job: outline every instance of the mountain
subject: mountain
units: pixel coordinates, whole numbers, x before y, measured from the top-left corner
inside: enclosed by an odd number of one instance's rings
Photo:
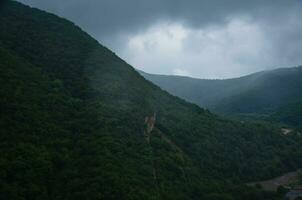
[[[299,67],[287,68],[261,72],[238,78],[221,80],[213,80],[197,79],[186,77],[174,76],[154,75],[141,72],[144,77],[160,87],[174,95],[196,104],[202,107],[206,107],[212,111],[225,114],[269,114],[288,104],[292,103],[302,98],[302,66]]]
[[[28,7],[14,1],[1,1],[0,8],[0,114],[0,199],[12,200],[25,199],[74,199],[234,199],[277,199],[276,194],[244,186],[246,182],[269,178],[302,166],[301,135],[294,133],[283,136],[279,127],[263,123],[238,123],[215,115],[206,110],[171,95],[146,80],[132,67],[71,22],[40,10]]]
[[[300,130],[302,130],[302,101],[300,100],[293,103],[288,104],[280,108],[274,113],[270,116],[270,119],[273,121],[281,122],[285,124],[287,124],[299,129]]]

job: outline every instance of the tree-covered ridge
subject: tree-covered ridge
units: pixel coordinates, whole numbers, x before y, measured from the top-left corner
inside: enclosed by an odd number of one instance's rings
[[[281,122],[288,125],[292,126],[300,130],[302,130],[302,100],[299,100],[281,107],[276,112],[271,115],[269,119],[270,119],[274,121]]]
[[[227,114],[266,114],[274,112],[280,108],[301,98],[302,90],[302,81],[301,77],[302,73],[302,67],[297,67],[287,68],[261,72],[238,78],[221,80],[209,80],[189,78],[188,77],[170,76],[154,75],[141,72],[142,75],[146,78],[172,94],[204,107],[206,107],[212,111]]]
[[[0,149],[2,153],[0,160],[0,199],[202,199],[240,199],[244,198],[257,199],[269,199],[272,195],[244,187],[238,189],[236,185],[249,181],[267,178],[301,166],[301,137],[297,135],[283,136],[277,127],[260,124],[241,124],[220,118],[197,106],[170,95],[144,79],[135,70],[72,23],[48,13],[27,7],[13,1],[7,1],[0,6],[0,69],[1,97],[0,101],[1,115]],[[144,118],[157,112],[155,126],[148,141],[144,134],[145,125]]]

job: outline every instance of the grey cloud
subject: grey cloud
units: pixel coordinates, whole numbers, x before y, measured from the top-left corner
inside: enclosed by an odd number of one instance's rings
[[[136,31],[148,26],[157,20],[164,19],[182,21],[194,26],[202,26],[212,24],[222,23],[228,20],[228,18],[240,15],[250,15],[254,17],[264,17],[270,21],[278,20],[278,17],[290,13],[299,6],[301,2],[293,0],[205,0],[115,0],[52,0],[19,0],[22,2],[40,8],[47,10],[74,21],[90,33],[94,35],[101,36],[108,34],[123,32]]]
[[[73,21],[101,42],[118,53],[126,60],[131,60],[129,55],[134,56],[140,56],[137,51],[129,52],[132,49],[127,49],[127,43],[131,38],[140,34],[144,34],[151,26],[159,22],[166,21],[176,22],[181,24],[191,30],[203,30],[220,29],[226,26],[235,19],[243,19],[250,24],[254,24],[261,29],[262,36],[261,40],[256,40],[252,33],[246,33],[246,40],[255,40],[255,43],[263,42],[265,44],[253,45],[249,48],[258,48],[261,53],[257,54],[257,49],[252,50],[253,55],[249,56],[249,51],[244,47],[245,54],[240,52],[240,47],[232,47],[234,53],[228,54],[234,58],[226,57],[221,56],[221,63],[226,63],[231,66],[211,66],[211,59],[213,59],[213,65],[218,64],[212,57],[202,59],[207,61],[207,66],[202,66],[202,70],[198,71],[198,67],[200,59],[193,60],[189,60],[188,65],[195,66],[194,73],[201,77],[210,74],[220,76],[224,73],[228,76],[238,76],[236,75],[274,67],[282,67],[302,64],[302,0],[296,0],[180,0],[65,0],[18,0],[29,5],[43,9]],[[194,39],[194,34],[191,38],[186,38],[186,44],[192,44],[185,48],[199,48],[198,45],[202,45],[198,39]],[[145,62],[145,69],[150,72],[161,72],[153,70],[161,68],[158,66],[153,67],[149,57]],[[156,64],[162,67],[170,64],[163,58],[158,58]],[[229,47],[220,45],[218,52],[228,51]],[[141,61],[139,63],[133,62],[133,65],[144,63],[143,57],[133,59]],[[183,55],[183,59],[180,63],[187,61],[186,55]],[[231,41],[225,39],[227,45],[232,45]],[[168,68],[163,72],[168,73],[173,70]],[[233,33],[227,37],[236,37],[237,34]],[[207,56],[212,55],[211,52],[200,56]],[[206,45],[213,45],[206,41]],[[211,71],[214,67],[217,72]],[[204,48],[212,50],[208,46]]]

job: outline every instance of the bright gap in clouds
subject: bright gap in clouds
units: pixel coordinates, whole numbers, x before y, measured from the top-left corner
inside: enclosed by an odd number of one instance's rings
[[[156,24],[144,31],[130,37],[127,42],[124,49],[118,52],[125,60],[138,69],[151,73],[162,74],[170,74],[204,78],[227,78],[239,76],[261,70],[275,64],[272,58],[271,47],[267,41],[266,36],[259,25],[253,23],[250,19],[232,19],[228,23],[222,26],[215,26],[202,29],[196,29],[188,27],[180,23],[160,23]]]

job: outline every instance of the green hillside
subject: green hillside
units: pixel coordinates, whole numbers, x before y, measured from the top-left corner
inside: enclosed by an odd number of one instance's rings
[[[283,106],[296,101],[302,97],[302,67],[294,67],[292,68],[287,68],[261,72],[239,78],[220,80],[211,80],[195,79],[186,77],[154,75],[141,72],[144,77],[172,94],[204,107],[206,107],[212,111],[227,114],[249,114],[253,113],[260,114],[266,114],[274,112]]]
[[[283,106],[270,116],[270,119],[274,121],[281,122],[295,127],[301,130],[302,130],[302,100]]]
[[[0,106],[1,110],[0,121],[0,199],[12,200],[37,199],[82,199],[235,199],[274,199],[276,194],[242,186],[245,182],[269,178],[302,166],[301,136],[297,134],[282,135],[279,128],[263,124],[243,124],[221,118],[197,106],[184,101],[167,93],[143,78],[134,69],[71,22],[39,10],[30,8],[14,1],[1,1],[0,10]],[[155,128],[149,133],[146,128],[145,118],[156,112]]]

